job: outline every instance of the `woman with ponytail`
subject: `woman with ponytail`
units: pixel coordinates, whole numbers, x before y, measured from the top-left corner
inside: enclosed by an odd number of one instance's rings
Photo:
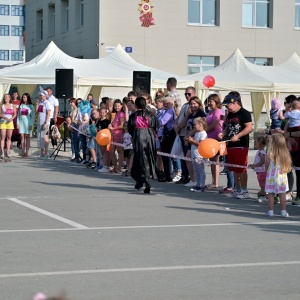
[[[145,188],[144,193],[150,193],[151,186],[149,182],[150,177],[156,179],[155,167],[156,163],[156,144],[155,139],[157,135],[158,123],[156,116],[154,115],[146,109],[146,100],[142,97],[138,97],[135,102],[136,107],[137,111],[131,114],[129,118],[128,125],[128,133],[132,136],[133,150],[134,155],[132,168],[131,171],[131,176],[136,182],[135,188],[139,190],[145,183]]]

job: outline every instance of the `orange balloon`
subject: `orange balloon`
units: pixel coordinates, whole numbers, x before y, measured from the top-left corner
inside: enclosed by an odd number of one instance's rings
[[[96,138],[96,142],[101,146],[107,146],[111,141],[111,133],[109,129],[105,129],[101,130],[97,133]]]
[[[204,158],[211,158],[215,156],[218,152],[220,150],[220,146],[218,141],[214,139],[210,138],[207,138],[199,143],[198,147],[198,151],[200,155]]]

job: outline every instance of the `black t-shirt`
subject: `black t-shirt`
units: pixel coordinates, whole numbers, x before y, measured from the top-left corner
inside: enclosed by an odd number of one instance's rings
[[[100,118],[96,124],[97,131],[101,131],[100,130],[108,128],[108,126],[110,123],[110,121],[108,119],[100,120]]]
[[[197,111],[195,114],[190,114],[188,118],[186,126],[187,132],[190,132],[194,127],[194,119],[199,117],[201,118],[205,118],[206,116],[205,112],[202,110]]]
[[[233,112],[229,112],[227,116],[226,122],[227,126],[227,135],[228,139],[229,139],[241,132],[245,127],[245,123],[252,123],[251,115],[250,112],[243,108],[240,108],[240,110],[234,113]],[[240,136],[240,140],[236,142],[228,142],[227,146],[230,147],[249,147],[249,134],[246,135],[241,137]]]

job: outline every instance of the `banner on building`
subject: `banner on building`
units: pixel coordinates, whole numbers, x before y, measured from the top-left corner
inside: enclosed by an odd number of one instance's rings
[[[140,4],[139,5],[140,17],[140,21],[142,22],[141,26],[144,27],[148,27],[154,25],[153,11],[153,7],[154,7],[151,1],[147,0],[142,0]]]

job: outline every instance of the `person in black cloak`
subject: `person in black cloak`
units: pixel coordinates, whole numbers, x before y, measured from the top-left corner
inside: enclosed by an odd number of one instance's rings
[[[128,133],[132,136],[133,152],[134,152],[132,169],[131,170],[131,177],[136,181],[135,188],[139,190],[145,183],[145,188],[144,193],[150,193],[151,186],[149,182],[151,175],[153,179],[158,179],[155,172],[156,158],[156,145],[155,138],[159,125],[157,118],[150,111],[146,109],[146,100],[142,97],[138,97],[135,102],[136,107],[137,111],[133,113],[129,116],[128,127]]]

